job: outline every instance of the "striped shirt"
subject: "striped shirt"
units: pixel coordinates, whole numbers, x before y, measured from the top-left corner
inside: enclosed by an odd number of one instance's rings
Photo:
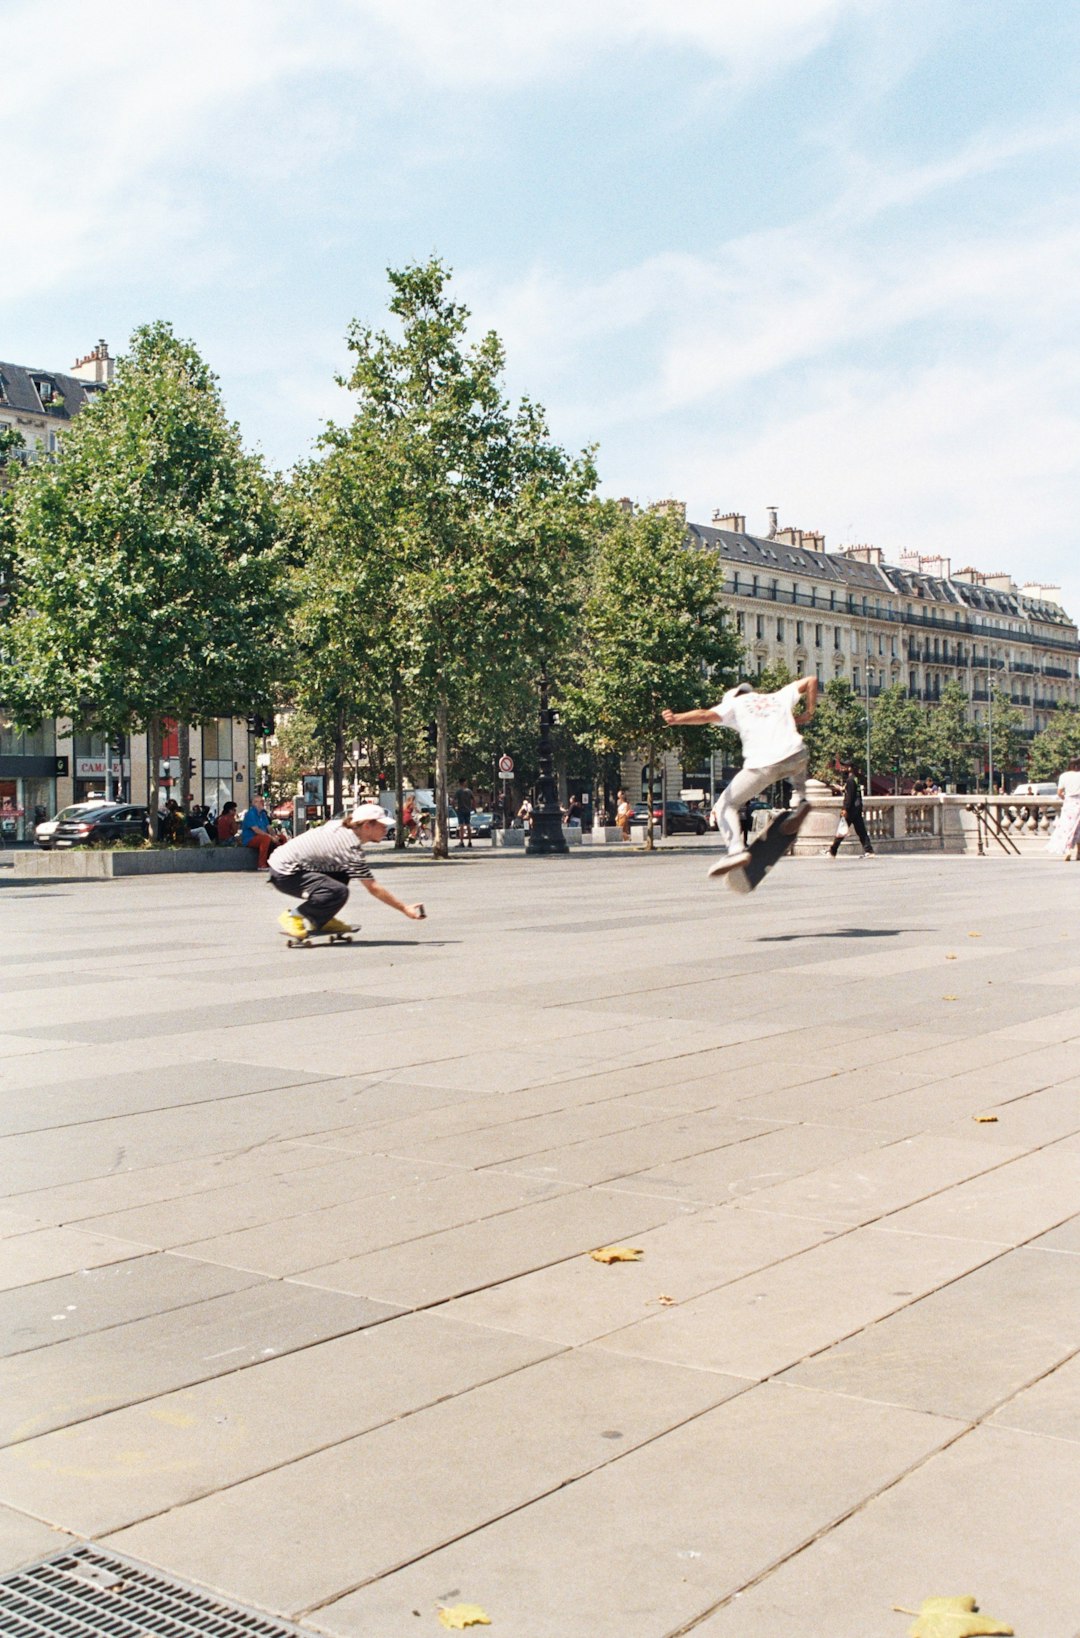
[[[293,876],[308,871],[367,879],[372,879],[373,874],[365,856],[362,844],[354,832],[346,828],[341,820],[331,820],[322,826],[295,837],[271,853],[268,863],[276,875]]]

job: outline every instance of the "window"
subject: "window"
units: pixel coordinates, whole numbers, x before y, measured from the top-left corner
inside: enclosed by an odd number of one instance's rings
[[[909,669],[909,692],[913,697],[917,697],[918,690],[917,687],[917,672],[913,669]]]
[[[820,662],[815,664],[815,671],[818,683],[820,684],[823,680],[823,670]]]
[[[752,575],[751,595],[756,596],[758,595],[759,585],[759,578],[757,574]]]
[[[884,637],[880,634],[878,636],[878,653],[879,657],[884,657]]]
[[[776,624],[776,634],[778,640],[783,640],[785,633],[785,623],[783,617],[777,617]]]
[[[799,645],[804,644],[804,622],[800,620],[796,622],[796,640]]]
[[[852,685],[854,690],[858,693],[860,686],[860,669],[858,665],[853,666],[852,681]]]
[[[894,634],[891,638],[890,651],[893,658],[898,657],[897,637]]]
[[[736,614],[736,629],[739,634],[744,634],[745,628],[745,619],[744,615],[741,611]]]
[[[756,637],[763,640],[765,633],[765,621],[764,616],[759,614],[756,618]]]
[[[854,655],[858,652],[859,644],[859,636],[856,630],[852,629],[850,633],[850,643],[851,651]]]
[[[823,629],[822,625],[818,624],[815,627],[815,646],[820,649],[823,645]]]

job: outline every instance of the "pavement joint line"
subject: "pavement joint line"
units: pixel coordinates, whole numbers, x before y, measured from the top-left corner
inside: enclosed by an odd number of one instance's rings
[[[508,1507],[476,1526],[457,1532],[374,1575],[368,1576],[294,1612],[294,1619],[302,1620],[368,1586],[421,1562],[448,1547],[507,1519],[550,1496],[565,1490],[653,1445],[677,1429],[688,1426],[752,1391],[761,1384],[746,1378],[746,1387],[728,1396],[717,1404],[690,1413],[628,1448],[613,1450],[611,1455],[562,1481],[548,1486],[528,1499]]]
[[[881,1497],[973,1432],[973,1426],[965,1424],[950,1438],[910,1464],[887,1481],[825,1524],[792,1549],[778,1556],[739,1586],[684,1623],[665,1634],[663,1638],[686,1638],[707,1619],[768,1578],[777,1570],[831,1534],[849,1519],[864,1511]]]

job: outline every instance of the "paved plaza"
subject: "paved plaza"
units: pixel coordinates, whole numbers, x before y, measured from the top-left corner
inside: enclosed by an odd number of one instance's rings
[[[969,1593],[1024,1638],[1077,1638],[1080,1628],[1080,1029],[1080,870],[1039,858],[927,857],[788,861],[749,899],[706,881],[707,849],[675,846],[651,857],[598,848],[538,861],[480,849],[445,866],[375,850],[384,881],[430,912],[416,925],[355,893],[362,931],[354,946],[287,950],[274,925],[283,900],[248,875],[48,884],[1,879],[4,1091],[0,1104],[0,1573],[87,1539],[320,1633],[346,1638],[419,1638],[440,1632],[440,1606],[480,1605],[496,1638],[902,1638],[922,1598]],[[603,1265],[588,1252],[610,1244],[640,1248],[639,1260]]]

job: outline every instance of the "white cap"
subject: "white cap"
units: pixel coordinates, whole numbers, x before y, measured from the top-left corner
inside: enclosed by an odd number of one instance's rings
[[[388,828],[392,826],[394,822],[392,816],[376,803],[370,802],[363,802],[356,805],[353,812],[352,817],[354,823],[361,823],[369,821],[375,821]]]

